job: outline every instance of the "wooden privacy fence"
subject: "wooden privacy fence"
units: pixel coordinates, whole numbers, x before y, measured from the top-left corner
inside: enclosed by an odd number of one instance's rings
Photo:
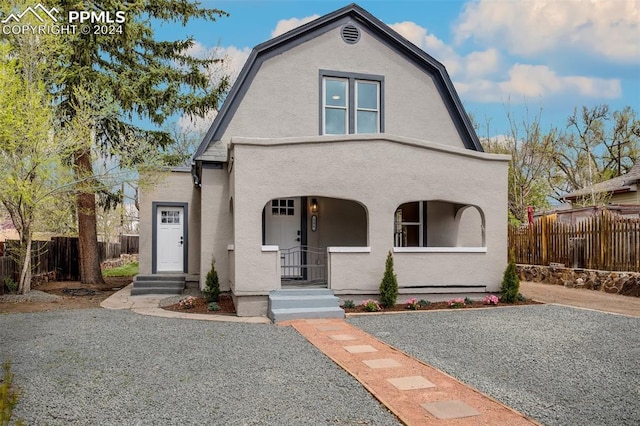
[[[548,266],[553,263],[563,264],[568,267],[616,271],[629,271],[640,272],[640,218],[627,218],[613,214],[605,210],[599,214],[574,224],[557,222],[553,216],[543,216],[530,225],[516,226],[509,226],[508,232],[509,246],[515,257],[516,263]]]
[[[80,279],[79,272],[79,247],[78,238],[72,237],[54,237],[49,241],[32,241],[32,271],[34,275],[56,271],[58,278],[64,281],[75,281]],[[138,252],[138,236],[125,236],[126,251],[121,250],[122,243],[111,243],[99,242],[100,262],[110,259],[119,258],[121,253],[133,254]],[[11,276],[15,281],[19,274],[18,266],[13,257],[8,256],[12,246],[17,247],[18,242],[10,240],[0,244],[0,250],[4,255],[0,257],[0,286],[6,276]]]

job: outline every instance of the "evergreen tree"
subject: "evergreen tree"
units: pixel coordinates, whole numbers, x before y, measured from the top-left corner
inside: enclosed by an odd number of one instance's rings
[[[395,306],[398,294],[398,287],[397,278],[394,272],[392,252],[389,252],[385,262],[385,271],[379,288],[380,294],[381,304],[387,308]]]
[[[517,300],[519,292],[519,278],[517,274],[516,266],[515,262],[511,256],[510,260],[505,270],[501,287],[501,296],[500,300],[505,303],[513,303]]]

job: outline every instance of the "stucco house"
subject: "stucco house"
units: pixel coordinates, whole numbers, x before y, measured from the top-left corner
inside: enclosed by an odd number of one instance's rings
[[[444,66],[354,3],[256,46],[193,158],[192,169],[174,170],[157,186],[142,193],[140,217],[140,274],[147,277],[179,273],[203,286],[214,257],[223,290],[232,292],[238,316],[265,315],[285,289],[299,287],[308,290],[300,298],[289,297],[285,308],[294,311],[313,291],[355,301],[377,296],[388,251],[393,253],[401,301],[410,295],[431,298],[498,291],[507,258],[507,156],[484,153]],[[310,306],[305,315],[315,316]]]

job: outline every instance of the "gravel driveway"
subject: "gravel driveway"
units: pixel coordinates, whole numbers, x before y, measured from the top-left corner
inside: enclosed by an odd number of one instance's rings
[[[278,326],[179,320],[138,315],[129,311],[90,309],[27,314],[0,315],[0,361],[12,360],[16,383],[22,388],[23,396],[14,414],[30,425],[185,425],[280,425],[353,424],[398,425],[398,421],[352,378],[312,346],[292,328]]]
[[[573,308],[550,305],[522,307],[481,310],[447,311],[412,314],[357,317],[348,321],[384,341],[423,361],[436,367],[546,425],[640,425],[640,319]]]

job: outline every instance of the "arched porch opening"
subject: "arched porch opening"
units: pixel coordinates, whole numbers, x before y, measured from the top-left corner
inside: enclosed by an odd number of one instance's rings
[[[263,246],[279,252],[282,284],[310,284],[327,285],[327,248],[332,247],[366,247],[369,241],[368,230],[368,215],[365,206],[358,201],[315,195],[305,195],[276,198],[267,202],[262,212],[262,236]]]

